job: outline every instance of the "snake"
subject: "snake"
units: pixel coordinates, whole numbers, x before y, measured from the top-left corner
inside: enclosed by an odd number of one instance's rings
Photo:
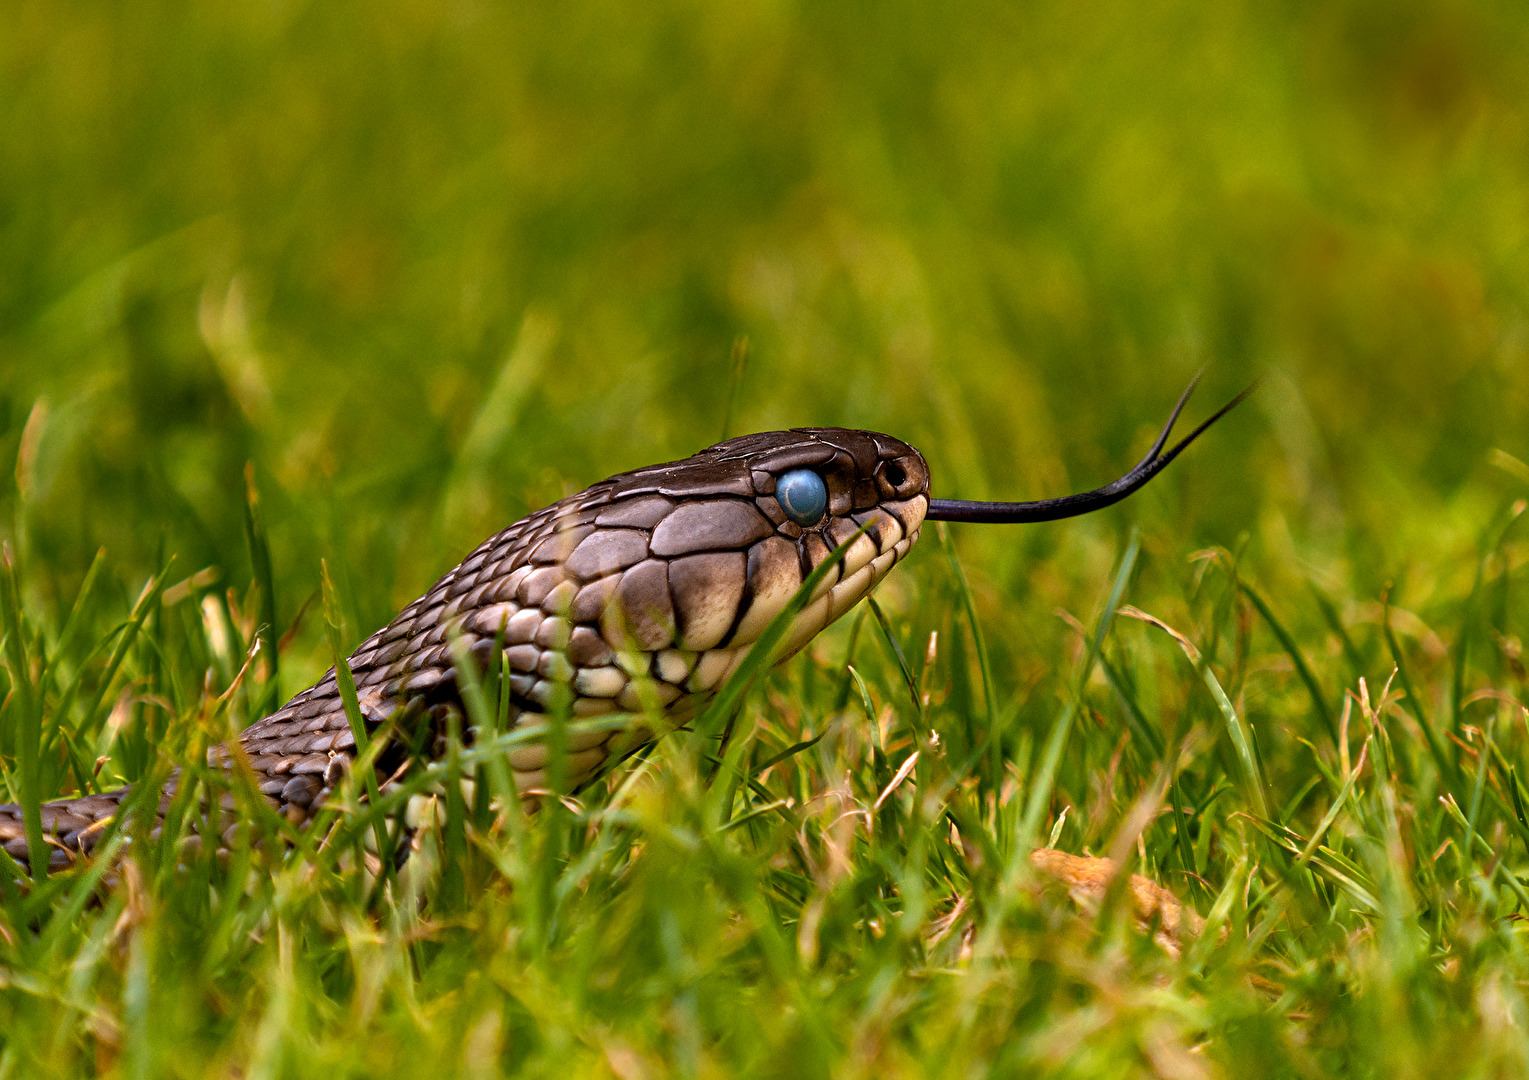
[[[763,432],[726,439],[687,458],[617,474],[524,517],[483,542],[387,624],[364,640],[347,659],[366,733],[391,724],[443,752],[447,718],[464,710],[458,663],[463,649],[484,672],[494,666],[508,676],[509,724],[529,737],[506,752],[519,794],[527,798],[552,793],[552,717],[609,718],[611,722],[565,730],[558,777],[562,790],[576,790],[616,758],[655,739],[655,714],[671,729],[695,714],[733,673],[816,568],[832,562],[790,622],[772,658],[783,662],[870,594],[915,545],[930,521],[1005,523],[1050,521],[1099,510],[1134,493],[1254,389],[1246,389],[1170,448],[1166,444],[1199,376],[1186,388],[1146,455],[1118,480],[1089,492],[1030,502],[981,502],[932,498],[927,459],[905,441],[883,433],[830,427]],[[233,770],[241,759],[263,799],[296,826],[310,820],[333,793],[357,757],[356,736],[334,667],[314,684],[207,755],[211,765]],[[30,815],[18,804],[0,804],[0,848],[26,872],[46,854],[48,872],[90,857],[132,790],[130,786],[43,803]],[[151,811],[150,839],[159,837],[176,788],[174,773]],[[224,794],[221,841],[233,843],[232,796]],[[379,759],[374,767],[381,776],[398,763]]]

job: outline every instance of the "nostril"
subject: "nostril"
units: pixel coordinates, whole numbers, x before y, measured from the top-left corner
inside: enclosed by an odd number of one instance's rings
[[[888,462],[884,467],[883,474],[889,484],[894,488],[900,487],[906,480],[905,470],[895,462]]]

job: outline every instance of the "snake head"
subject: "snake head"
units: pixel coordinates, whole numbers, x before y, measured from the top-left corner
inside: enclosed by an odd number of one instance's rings
[[[822,580],[788,636],[786,650],[793,652],[872,589],[917,540],[928,505],[929,472],[923,457],[910,445],[885,434],[836,428],[807,428],[745,435],[709,447],[686,459],[622,474],[599,486],[613,511],[596,522],[619,519],[646,529],[649,558],[664,561],[661,581],[658,566],[617,587],[626,633],[611,633],[611,611],[605,613],[607,635],[649,651],[672,643],[685,652],[734,651],[755,641],[812,570],[865,525],[840,564]],[[579,551],[569,553],[574,571],[582,572]]]

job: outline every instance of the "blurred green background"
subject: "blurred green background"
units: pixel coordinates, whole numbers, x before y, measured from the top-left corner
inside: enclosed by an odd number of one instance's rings
[[[1097,485],[1133,460],[1196,368],[1209,371],[1192,419],[1264,372],[1263,391],[1145,494],[1095,520],[1036,529],[956,530],[985,601],[1065,637],[1048,604],[1076,579],[1095,594],[1129,520],[1175,548],[1239,542],[1264,580],[1305,575],[1363,601],[1395,581],[1399,601],[1423,605],[1445,578],[1456,594],[1493,507],[1523,485],[1506,455],[1529,461],[1529,20],[1515,3],[1330,3],[726,4],[134,3],[8,3],[0,41],[0,464],[0,530],[22,558],[29,603],[66,608],[98,546],[131,592],[167,553],[185,573],[211,564],[241,590],[251,578],[242,522],[245,462],[253,461],[269,524],[283,627],[317,587],[320,556],[347,578],[353,637],[379,625],[479,540],[532,508],[616,471],[687,454],[723,435],[737,341],[748,349],[730,432],[816,423],[892,431],[927,453],[938,495],[1036,498]],[[318,627],[300,633],[287,692],[328,660]]]
[[[668,740],[631,816],[543,814],[524,838],[513,830],[431,885],[429,855],[405,864],[420,890],[372,910],[352,874],[312,873],[279,852],[223,881],[210,852],[186,875],[172,834],[89,907],[89,877],[0,900],[0,1075],[453,1075],[458,1060],[547,1075],[679,1075],[1140,1075],[1170,1076],[1521,1075],[1526,1048],[1524,713],[1529,545],[1511,510],[1529,489],[1529,19],[1522,1],[966,3],[566,3],[12,0],[0,8],[0,539],[15,556],[27,620],[8,639],[0,768],[53,794],[76,783],[133,780],[228,734],[211,699],[229,686],[259,609],[245,522],[249,465],[270,539],[281,672],[228,698],[235,723],[308,684],[332,659],[314,599],[327,560],[352,642],[386,621],[475,544],[528,511],[617,471],[690,454],[729,432],[832,423],[890,431],[925,451],[940,496],[1038,498],[1100,485],[1137,458],[1195,370],[1207,370],[1191,423],[1262,374],[1262,389],[1140,495],[1097,516],[1034,527],[950,527],[993,661],[981,711],[957,578],[931,535],[881,590],[890,634],[927,666],[941,745],[894,794],[887,724],[903,724],[903,684],[868,620],[856,654],[838,629],[764,688],[751,761],[803,751],[707,843],[713,780],[692,767],[702,739]],[[1176,810],[1145,829],[1139,867],[1233,931],[1172,966],[1113,916],[1076,920],[1026,885],[1021,810],[1061,849],[1099,853],[1127,828],[1168,768]],[[1121,565],[1122,596],[1195,640],[1209,664],[1195,674],[1167,636],[1124,617],[1108,635],[1109,687],[1058,608],[1090,624]],[[1406,695],[1331,732],[1346,691],[1379,691],[1399,663]],[[171,555],[170,590],[118,638],[134,596]],[[829,856],[857,827],[833,795],[866,812],[852,867]],[[1245,720],[1259,758],[1243,775],[1229,740]],[[21,766],[22,720],[45,733],[36,769]],[[850,654],[869,682],[861,716],[842,671]],[[1225,708],[1196,687],[1221,677]],[[784,941],[784,976],[761,964]],[[119,672],[110,641],[133,642]]]

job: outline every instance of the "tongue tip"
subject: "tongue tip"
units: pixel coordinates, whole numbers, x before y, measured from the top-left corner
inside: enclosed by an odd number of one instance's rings
[[[1125,475],[1099,489],[1051,499],[1028,502],[989,502],[958,500],[930,499],[925,520],[976,523],[1034,523],[1057,520],[1084,515],[1119,502],[1147,483],[1211,426],[1256,391],[1262,379],[1257,379],[1167,452],[1162,454],[1162,448],[1184,404],[1199,379],[1198,373],[1178,402],[1169,420],[1149,454]]]

